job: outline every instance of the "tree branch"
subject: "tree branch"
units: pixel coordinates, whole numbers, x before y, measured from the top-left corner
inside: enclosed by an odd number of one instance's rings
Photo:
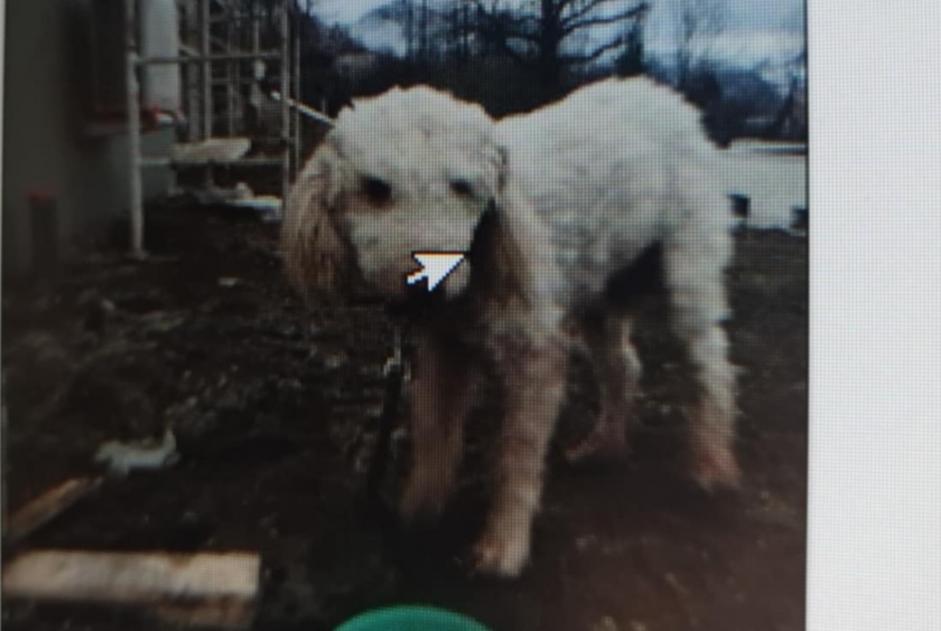
[[[526,61],[523,55],[522,55],[507,44],[506,40],[501,40],[497,43],[501,52],[511,58],[518,63],[522,63]]]
[[[566,36],[579,29],[591,26],[599,25],[610,24],[625,20],[638,18],[649,9],[649,5],[644,2],[625,12],[613,16],[590,18],[568,22],[563,25],[562,31]]]
[[[624,44],[624,38],[619,36],[613,40],[600,46],[589,54],[585,55],[570,55],[561,57],[561,62],[568,64],[582,64],[589,63],[595,60],[606,52]]]
[[[493,10],[486,8],[481,0],[471,0],[474,6],[479,9],[481,15],[487,23],[484,32],[492,41],[496,42],[502,51],[515,59],[522,61],[522,57],[507,44],[507,40],[516,39],[532,42],[539,42],[538,35],[521,27],[519,23],[527,18],[535,20],[532,16],[517,16],[507,12],[500,13],[496,12],[496,2],[493,6]]]
[[[577,20],[589,14],[595,9],[604,4],[611,2],[611,0],[593,0],[585,5],[580,9],[563,17],[561,16],[567,6],[571,5],[574,0],[562,0],[558,6],[558,12],[563,24],[573,20]]]
[[[508,16],[512,19],[519,22],[524,21],[530,21],[538,25],[539,19],[537,16],[530,14],[515,14],[508,9],[500,10],[500,6],[498,1],[492,3],[489,9],[482,0],[469,0],[472,7],[478,9],[485,18],[490,21],[499,20],[501,15]]]

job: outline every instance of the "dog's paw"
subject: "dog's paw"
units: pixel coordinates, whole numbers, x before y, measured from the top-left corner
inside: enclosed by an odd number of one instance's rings
[[[693,478],[701,488],[708,492],[723,490],[737,490],[741,487],[742,479],[742,473],[733,452],[728,447],[718,448],[714,447],[707,449],[701,449],[695,454],[692,469]]]
[[[529,555],[529,538],[528,534],[495,531],[488,531],[474,547],[472,555],[472,570],[474,574],[486,575],[501,578],[515,578],[519,576],[527,563]]]
[[[575,445],[567,449],[564,454],[566,462],[573,465],[587,461],[602,462],[621,462],[629,455],[629,449],[622,424],[601,422],[587,436]]]

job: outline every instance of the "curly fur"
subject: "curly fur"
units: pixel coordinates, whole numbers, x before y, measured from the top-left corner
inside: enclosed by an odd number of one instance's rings
[[[506,576],[518,575],[528,559],[531,522],[539,506],[546,452],[564,392],[567,356],[573,344],[583,338],[599,368],[604,408],[594,433],[572,456],[624,445],[625,424],[640,373],[640,362],[630,340],[630,318],[612,300],[611,283],[656,244],[662,256],[664,282],[671,298],[674,330],[687,346],[702,391],[700,406],[691,419],[692,474],[705,487],[736,485],[740,475],[733,452],[735,387],[722,322],[728,315],[723,274],[731,253],[727,200],[713,171],[717,154],[701,130],[698,112],[666,88],[638,79],[604,81],[578,90],[564,100],[527,114],[494,121],[481,109],[425,87],[391,91],[343,110],[330,134],[305,167],[288,200],[283,235],[287,273],[301,291],[349,294],[354,283],[394,304],[411,302],[403,278],[416,267],[410,254],[424,250],[467,251],[469,259],[442,283],[439,299],[421,309],[412,391],[413,466],[402,497],[401,512],[406,521],[438,514],[447,500],[461,455],[463,422],[473,398],[473,385],[484,366],[495,366],[505,390],[505,412],[492,509],[475,553],[479,570]]]

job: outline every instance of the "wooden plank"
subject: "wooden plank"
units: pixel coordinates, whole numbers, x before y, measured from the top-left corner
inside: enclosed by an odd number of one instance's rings
[[[21,554],[10,562],[3,572],[3,597],[41,601],[78,602],[141,607],[174,623],[233,628],[247,627],[251,622],[259,586],[260,557],[251,552],[178,554],[158,552],[125,553],[58,550],[38,550]]]
[[[200,163],[213,161],[218,162],[230,162],[241,159],[247,154],[251,147],[251,139],[244,137],[214,137],[206,140],[190,143],[178,143],[173,146],[171,152],[172,160],[176,162],[187,162]]]
[[[12,515],[5,528],[4,537],[8,543],[14,543],[22,539],[50,521],[99,487],[101,483],[101,478],[77,478],[67,480],[32,500]]]

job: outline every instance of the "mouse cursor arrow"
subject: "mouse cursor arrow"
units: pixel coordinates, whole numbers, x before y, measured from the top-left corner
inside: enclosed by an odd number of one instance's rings
[[[415,252],[412,256],[421,267],[406,277],[406,284],[411,285],[419,283],[422,279],[426,279],[429,292],[434,290],[465,258],[465,253],[459,252]]]

